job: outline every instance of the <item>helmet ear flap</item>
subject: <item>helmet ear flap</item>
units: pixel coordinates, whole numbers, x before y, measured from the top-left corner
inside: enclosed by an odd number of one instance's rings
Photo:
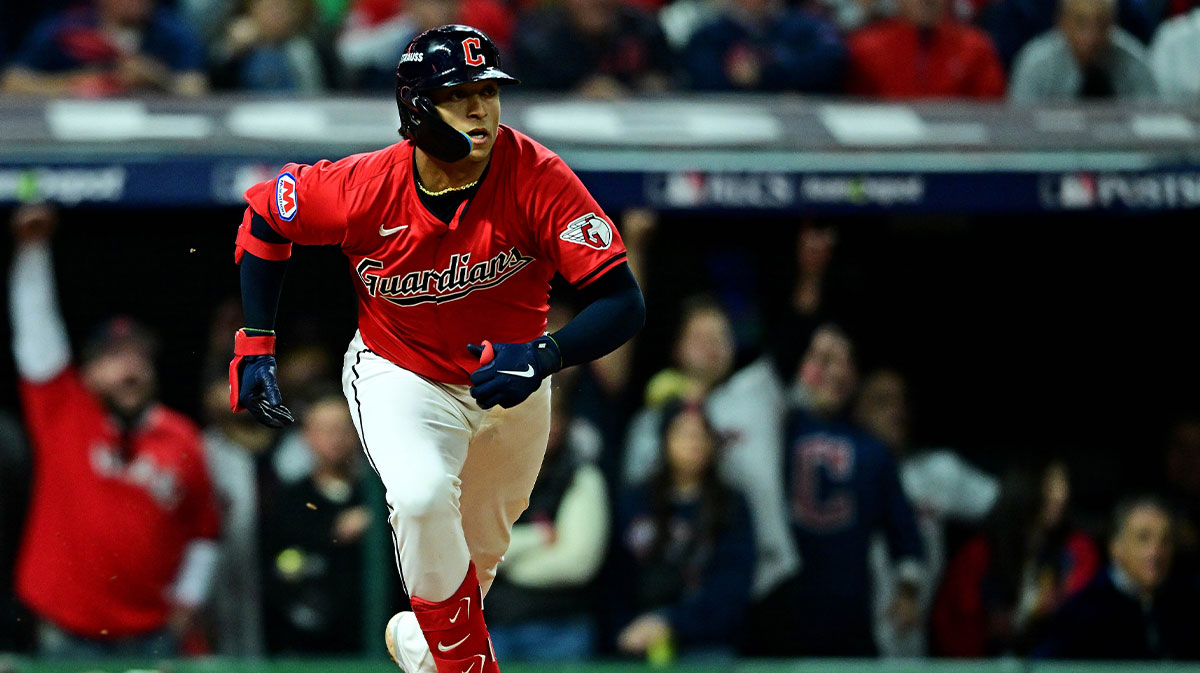
[[[423,117],[432,120],[441,121],[441,117],[436,108],[431,98],[425,95],[417,95],[412,98],[411,104],[416,112],[419,119]]]
[[[397,98],[402,126],[400,130],[402,136],[411,140],[415,145],[439,160],[451,163],[462,159],[469,155],[473,148],[472,140],[464,133],[455,129],[442,119],[431,99],[407,85],[398,90]]]
[[[415,131],[421,126],[424,121],[441,120],[430,99],[409,86],[399,86],[397,90],[397,101],[401,123],[400,133],[404,137],[411,139]]]
[[[414,101],[416,97],[414,89],[411,86],[403,85],[398,88],[398,102],[411,108],[416,108]]]

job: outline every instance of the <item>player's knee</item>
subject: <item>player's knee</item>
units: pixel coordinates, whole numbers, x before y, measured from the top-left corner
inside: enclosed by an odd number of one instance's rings
[[[422,519],[445,514],[453,514],[455,509],[455,493],[453,484],[448,476],[442,477],[404,488],[390,489],[387,496],[392,512],[393,525],[400,520]]]

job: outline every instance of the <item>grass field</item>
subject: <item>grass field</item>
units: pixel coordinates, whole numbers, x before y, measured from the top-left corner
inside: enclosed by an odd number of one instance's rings
[[[668,671],[683,673],[879,673],[1200,673],[1200,664],[1163,664],[1152,662],[1127,663],[1121,662],[1083,663],[1032,662],[1011,660],[962,661],[794,660],[756,661],[716,665],[680,665],[660,667],[624,662],[559,665],[504,665],[504,673],[661,673]],[[372,660],[322,660],[318,659],[253,661],[215,659],[187,660],[154,663],[140,662],[69,663],[41,662],[20,658],[6,659],[0,654],[0,673],[395,673],[400,670],[388,661]]]

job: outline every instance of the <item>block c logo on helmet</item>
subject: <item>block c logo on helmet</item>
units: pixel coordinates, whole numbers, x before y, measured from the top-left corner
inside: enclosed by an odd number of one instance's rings
[[[481,40],[477,37],[468,37],[462,41],[465,57],[465,63],[470,66],[480,66],[484,65],[486,61],[481,52]]]

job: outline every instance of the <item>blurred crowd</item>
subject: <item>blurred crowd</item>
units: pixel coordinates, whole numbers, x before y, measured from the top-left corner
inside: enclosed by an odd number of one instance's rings
[[[331,91],[390,93],[399,56],[410,39],[428,27],[463,22],[485,30],[501,47],[506,69],[522,79],[527,90],[562,92],[603,99],[684,91],[792,92],[896,100],[940,98],[1001,99],[1026,102],[1116,98],[1181,102],[1200,100],[1200,75],[1193,65],[1200,46],[1200,9],[1197,0],[52,0],[0,6],[0,61],[4,66],[2,91],[57,96],[108,96],[147,92],[194,96],[216,90],[313,96]]]
[[[1005,457],[991,474],[955,450],[914,442],[913,372],[861,364],[854,286],[839,282],[838,228],[811,222],[798,228],[787,289],[765,315],[768,325],[745,358],[735,303],[727,296],[694,296],[676,307],[677,324],[667,357],[643,387],[630,373],[636,340],[604,359],[555,374],[549,447],[528,507],[518,522],[485,607],[498,659],[564,662],[603,656],[714,663],[740,656],[979,657],[1006,655],[1090,659],[1200,659],[1200,416],[1180,416],[1165,434],[1162,465],[1144,489],[1112,492],[1103,521],[1078,516],[1070,463],[1061,456]],[[0,419],[0,648],[54,657],[221,655],[234,656],[379,654],[382,624],[363,624],[367,604],[383,600],[392,611],[406,599],[390,578],[386,513],[338,386],[337,354],[299,339],[280,351],[278,380],[298,425],[279,433],[229,411],[226,368],[241,309],[233,299],[217,307],[203,367],[204,417],[193,420],[158,403],[155,336],[129,318],[113,317],[72,348],[58,302],[52,241],[69,246],[71,231],[54,232],[71,213],[27,205],[14,213],[8,301],[22,409]],[[645,271],[647,249],[659,230],[654,212],[634,210],[618,218],[631,263],[650,298],[657,292]],[[570,292],[555,292],[550,328],[571,316]]]

